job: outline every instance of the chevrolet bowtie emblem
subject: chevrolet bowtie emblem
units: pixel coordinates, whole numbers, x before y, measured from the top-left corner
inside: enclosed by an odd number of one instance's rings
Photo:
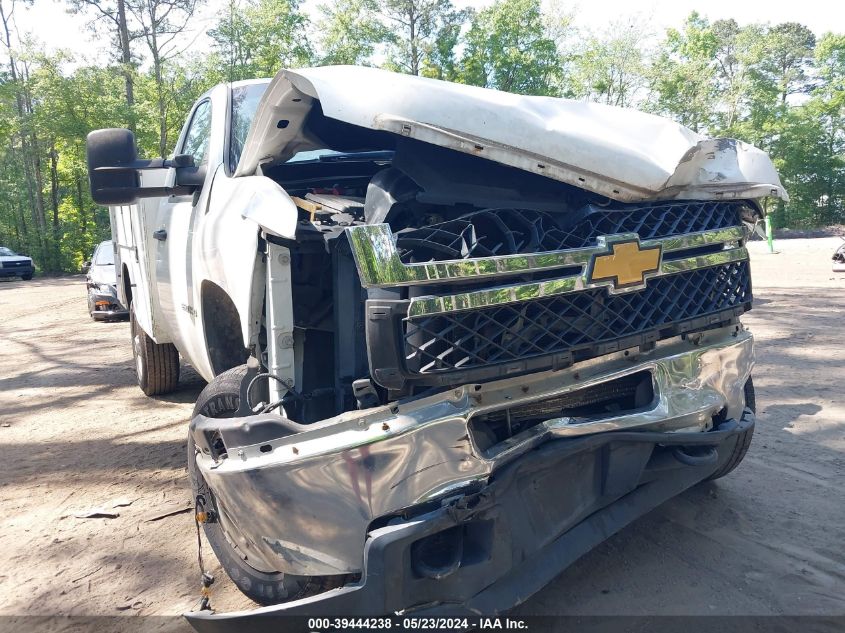
[[[589,270],[588,281],[592,283],[610,281],[614,289],[624,289],[638,287],[644,287],[647,276],[659,270],[662,250],[660,245],[643,248],[637,238],[608,242],[609,251],[605,254],[594,256]]]

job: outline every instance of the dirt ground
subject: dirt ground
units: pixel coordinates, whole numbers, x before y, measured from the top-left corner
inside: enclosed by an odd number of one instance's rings
[[[0,282],[0,583],[0,615],[79,615],[180,614],[197,606],[199,583],[194,525],[190,512],[155,518],[187,507],[190,498],[185,467],[186,422],[203,381],[183,364],[182,390],[170,396],[148,399],[135,386],[127,323],[93,323],[86,313],[84,280],[80,277]],[[757,431],[747,459],[730,478],[696,487],[634,523],[566,570],[558,579],[518,609],[518,614],[617,615],[747,614],[752,615],[845,614],[845,356],[845,274],[832,274],[830,257],[840,238],[776,241],[777,254],[767,254],[763,242],[752,243],[756,307],[744,320],[757,337],[756,389],[759,406]],[[213,604],[219,611],[250,607],[207,550],[217,581],[213,588]],[[117,518],[77,519],[74,515],[95,506],[119,513]]]

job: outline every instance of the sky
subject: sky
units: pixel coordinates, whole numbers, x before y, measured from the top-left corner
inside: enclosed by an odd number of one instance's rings
[[[773,24],[789,21],[802,22],[818,35],[828,31],[845,32],[845,3],[841,0],[709,0],[705,2],[701,0],[553,0],[574,18],[574,26],[583,29],[600,31],[611,21],[624,21],[633,17],[646,25],[658,36],[668,27],[679,27],[687,15],[694,10],[712,20],[732,17],[741,25],[753,22],[769,22]],[[55,0],[34,0],[34,4],[28,8],[17,2],[15,16],[19,34],[30,33],[48,50],[67,49],[92,61],[102,61],[107,58],[109,43],[93,37],[86,25],[90,18],[67,14],[64,3]],[[200,48],[209,45],[204,33],[215,21],[218,7],[223,5],[223,0],[210,0],[209,5],[193,21],[193,32],[185,34],[185,46]],[[452,0],[456,6],[481,8],[490,4],[493,0]],[[305,0],[304,8],[312,13],[321,0]]]

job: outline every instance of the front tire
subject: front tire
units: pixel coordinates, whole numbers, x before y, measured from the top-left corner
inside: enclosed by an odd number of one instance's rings
[[[179,355],[174,345],[170,343],[156,344],[138,324],[135,316],[134,305],[130,305],[130,327],[137,382],[142,391],[148,396],[170,393],[177,388],[180,371]]]
[[[224,528],[225,523],[230,525],[232,530],[236,530],[235,521],[226,514],[225,508],[219,507],[216,499],[196,465],[197,450],[192,436],[189,431],[187,445],[188,472],[194,498],[202,497],[205,502],[205,508],[213,510],[218,520],[203,524],[205,534],[212,549],[226,572],[244,594],[259,604],[270,605],[311,595],[335,586],[334,577],[318,577],[296,576],[277,571],[260,570],[249,564],[249,552],[232,546],[232,541],[238,542],[238,538],[228,538]],[[232,418],[239,409],[241,384],[247,373],[247,365],[241,365],[218,375],[201,392],[195,405],[192,417],[199,415],[214,418]],[[226,519],[221,522],[221,514]]]
[[[31,272],[30,274],[26,274],[21,276],[21,278],[23,281],[27,281],[32,280],[33,276],[33,275]]]
[[[704,481],[709,481],[721,478],[727,475],[731,472],[739,465],[746,455],[751,443],[753,435],[753,427],[740,434],[729,459],[724,464]],[[745,406],[755,413],[756,411],[756,396],[752,379],[750,376],[744,386]]]

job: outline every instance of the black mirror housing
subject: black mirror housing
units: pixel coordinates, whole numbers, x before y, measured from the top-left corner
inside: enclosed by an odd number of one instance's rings
[[[207,165],[193,166],[180,167],[176,169],[176,185],[182,187],[201,187],[204,183],[207,172]]]
[[[130,130],[119,128],[112,128],[93,131],[87,135],[86,144],[87,164],[91,194],[95,203],[105,205],[122,205],[134,203],[137,199],[140,182],[138,174],[132,167],[137,162],[137,152],[134,135]],[[103,170],[103,168],[121,168],[125,169],[115,169]]]
[[[193,158],[188,155],[179,155],[171,161],[161,159],[147,160],[138,160],[134,134],[129,130],[121,128],[112,128],[93,131],[87,135],[86,143],[87,162],[91,194],[95,203],[107,206],[133,204],[140,198],[190,194],[198,186],[191,183],[182,184],[177,181],[176,187],[141,187],[138,170],[177,167],[177,174],[182,169],[195,172],[202,168],[204,181],[205,167],[199,168],[193,166]]]

